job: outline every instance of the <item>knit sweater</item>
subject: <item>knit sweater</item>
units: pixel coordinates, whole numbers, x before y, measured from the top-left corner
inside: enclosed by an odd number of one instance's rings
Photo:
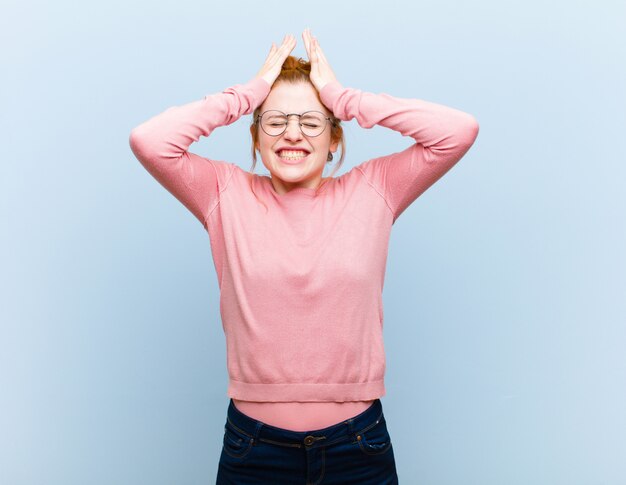
[[[220,313],[226,340],[229,397],[247,401],[293,402],[367,401],[386,395],[384,380],[386,366],[383,333],[383,288],[391,227],[404,210],[463,157],[478,135],[477,119],[463,111],[424,100],[399,98],[384,93],[376,94],[342,86],[337,80],[326,84],[319,93],[321,101],[342,121],[356,120],[361,127],[385,126],[413,139],[413,143],[404,150],[363,161],[345,173],[332,178],[319,189],[297,187],[282,195],[274,190],[270,177],[247,172],[232,162],[203,157],[188,151],[190,145],[220,126],[226,126],[255,111],[272,88],[262,77],[241,83],[187,104],[171,107],[132,129],[129,141],[133,153],[149,173],[200,221],[208,234],[220,291]]]

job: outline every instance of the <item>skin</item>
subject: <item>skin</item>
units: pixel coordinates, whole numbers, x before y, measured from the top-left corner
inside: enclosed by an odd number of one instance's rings
[[[259,151],[264,165],[271,174],[271,181],[275,191],[280,194],[284,194],[295,188],[302,187],[317,189],[323,180],[322,175],[329,151],[336,152],[339,141],[331,141],[331,131],[329,123],[321,135],[314,137],[308,137],[301,132],[297,117],[290,117],[286,131],[281,136],[273,137],[260,130],[256,147]],[[333,114],[320,101],[318,97],[319,93],[327,83],[336,80],[335,76],[326,59],[315,37],[311,34],[309,29],[305,29],[302,36],[311,65],[310,81],[294,84],[280,82],[274,85],[261,105],[261,113],[267,110],[274,109],[289,113],[300,113],[311,110],[322,111],[327,117]],[[295,36],[287,34],[279,48],[273,44],[263,66],[257,75],[272,85],[280,73],[283,63],[293,50],[296,44]],[[281,161],[276,151],[280,147],[302,147],[310,152],[306,160],[296,165],[287,164]]]

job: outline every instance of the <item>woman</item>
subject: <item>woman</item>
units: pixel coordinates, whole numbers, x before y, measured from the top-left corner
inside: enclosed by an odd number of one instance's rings
[[[217,484],[387,484],[398,483],[392,445],[379,397],[385,396],[382,293],[389,236],[394,221],[418,197],[463,157],[478,135],[478,123],[469,113],[419,99],[402,99],[341,86],[316,39],[307,28],[302,35],[310,63],[289,56],[297,41],[287,34],[279,48],[272,47],[259,73],[246,84],[236,85],[186,105],[172,107],[135,128],[130,135],[130,147],[143,166],[196,216],[208,233],[220,291],[220,310],[226,339],[230,397],[217,479]],[[414,143],[402,151],[364,161],[340,177],[322,177],[324,169],[344,140],[341,122],[354,119],[365,129],[378,124],[413,138]],[[242,170],[234,163],[201,157],[187,150],[193,141],[252,112],[253,160],[259,152],[270,177]]]

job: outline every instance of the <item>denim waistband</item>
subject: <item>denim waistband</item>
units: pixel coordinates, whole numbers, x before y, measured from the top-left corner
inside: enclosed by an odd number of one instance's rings
[[[383,411],[380,399],[375,399],[371,406],[356,416],[322,429],[301,432],[275,427],[254,419],[238,410],[235,406],[232,399],[230,399],[227,414],[227,425],[232,426],[240,432],[256,441],[261,441],[283,446],[312,448],[331,444],[349,439],[356,439],[356,436],[378,423],[383,418]]]

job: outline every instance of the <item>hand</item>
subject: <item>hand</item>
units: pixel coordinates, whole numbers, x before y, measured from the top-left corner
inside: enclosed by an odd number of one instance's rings
[[[309,59],[311,63],[310,79],[319,93],[326,84],[332,81],[336,81],[336,78],[316,38],[310,33],[310,29],[306,28],[303,32],[302,36]]]
[[[284,38],[281,46],[277,49],[273,42],[269,53],[261,70],[257,73],[256,77],[260,77],[266,80],[271,87],[280,73],[284,62],[296,45],[295,35],[287,34]]]

